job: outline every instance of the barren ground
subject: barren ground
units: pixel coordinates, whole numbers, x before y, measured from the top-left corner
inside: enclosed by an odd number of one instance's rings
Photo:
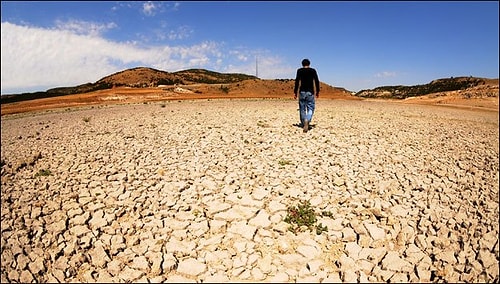
[[[137,89],[133,88],[117,88],[99,91],[83,94],[71,95],[33,100],[1,105],[1,116],[10,114],[59,108],[63,108],[92,105],[126,104],[131,103],[160,101],[183,100],[210,99],[218,99],[222,98],[229,99],[254,98],[289,99],[293,99],[293,95],[290,90],[282,88],[274,91],[273,86],[261,86],[257,85],[249,87],[243,84],[252,84],[252,82],[243,83],[239,88],[232,88],[230,93],[221,92],[221,84],[210,85],[202,84],[198,85],[176,86]],[[409,104],[438,105],[499,112],[499,97],[475,98],[467,99],[456,96],[434,96],[430,95],[402,100],[383,100],[381,101]],[[354,100],[364,100],[354,96],[350,96],[336,92],[331,88],[323,88],[322,92],[319,100],[331,99]]]
[[[142,103],[137,94],[115,91],[116,100],[93,101],[91,97],[77,96],[70,100],[50,100],[60,107],[89,103],[121,103],[125,105],[91,106],[3,116],[1,122],[1,256],[0,283],[62,282],[137,283],[182,282],[214,283],[235,282],[334,282],[404,282],[434,283],[499,282],[498,218],[499,146],[498,110],[486,101],[448,101],[449,108],[404,103],[437,103],[423,99],[395,103],[323,98],[318,103],[311,130],[305,134],[295,124],[298,120],[297,103],[289,99],[181,100],[189,96],[160,97],[158,102]],[[285,217],[292,214],[288,207],[308,200],[317,217],[316,227],[291,231]]]

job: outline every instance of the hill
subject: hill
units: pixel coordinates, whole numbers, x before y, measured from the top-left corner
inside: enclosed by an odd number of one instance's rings
[[[220,73],[203,69],[190,69],[171,73],[151,68],[141,67],[129,69],[107,76],[94,83],[97,85],[111,87],[119,87],[121,86],[139,88],[152,87],[157,87],[163,85],[173,85],[180,84],[184,85],[205,83],[203,84],[224,84],[237,82],[250,79],[257,79],[257,77],[249,75],[236,73]]]
[[[193,69],[175,72],[172,73],[151,68],[145,67],[137,67],[115,73],[105,77],[93,83],[88,83],[71,87],[63,87],[53,88],[43,92],[27,93],[11,95],[3,95],[1,98],[1,103],[7,103],[34,99],[68,95],[75,94],[82,94],[102,90],[110,89],[118,87],[140,88],[155,87],[163,85],[188,84],[204,83],[209,84],[222,84],[238,82],[244,80],[257,78],[254,76],[235,73],[219,73],[202,69]]]
[[[221,73],[200,69],[190,69],[172,73],[145,67],[138,67],[118,72],[103,78],[95,82],[72,87],[64,87],[51,89],[44,92],[28,93],[16,95],[2,95],[1,100],[1,115],[37,110],[82,105],[89,105],[157,101],[188,99],[235,98],[293,98],[294,79],[278,79],[270,80],[260,79],[254,76],[235,73]],[[324,98],[361,99],[353,96],[351,92],[342,88],[334,87],[321,82],[321,96]]]
[[[369,90],[363,90],[355,94],[355,96],[366,98],[397,99],[406,99],[414,97],[429,96],[429,95],[438,96],[445,96],[450,95],[459,96],[465,98],[473,98],[498,97],[499,87],[499,79],[491,79],[471,77],[452,77],[450,78],[437,79],[427,84],[411,86],[384,86]]]
[[[1,100],[1,115],[46,109],[77,106],[122,103],[194,99],[239,98],[264,98],[287,99],[293,98],[294,79],[260,79],[251,75],[232,73],[221,73],[200,69],[190,69],[172,73],[145,67],[137,67],[118,72],[105,77],[95,82],[72,87],[64,87],[51,89],[44,92],[28,93],[16,95],[2,95]],[[321,82],[321,99],[370,100],[398,101],[404,103],[430,104],[473,108],[498,111],[498,79],[491,79],[471,77],[450,78],[438,79],[424,85],[408,86],[388,86],[380,87],[370,90],[363,90],[353,95],[350,91],[343,88],[335,87]]]

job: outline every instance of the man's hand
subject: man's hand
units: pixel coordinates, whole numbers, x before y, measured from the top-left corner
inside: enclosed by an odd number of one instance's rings
[[[316,98],[319,98],[319,93],[320,92],[316,93]]]
[[[298,94],[294,93],[294,99],[297,99],[297,95]]]

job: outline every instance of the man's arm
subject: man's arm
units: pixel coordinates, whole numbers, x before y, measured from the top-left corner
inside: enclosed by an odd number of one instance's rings
[[[294,96],[295,100],[297,98],[297,94],[299,86],[300,79],[299,76],[299,70],[297,70],[295,81],[294,90]]]
[[[320,89],[320,83],[319,78],[317,74],[317,72],[315,72],[315,77],[316,97],[319,97]]]

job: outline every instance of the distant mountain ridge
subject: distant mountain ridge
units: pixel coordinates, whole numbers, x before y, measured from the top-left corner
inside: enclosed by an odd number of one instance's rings
[[[286,79],[264,80],[251,75],[236,73],[220,73],[203,69],[191,69],[174,72],[168,72],[147,67],[136,67],[114,73],[102,78],[94,83],[88,83],[71,87],[63,87],[53,88],[43,92],[28,93],[8,95],[1,95],[0,104],[44,98],[55,97],[76,94],[82,94],[119,87],[134,88],[149,88],[178,85],[229,84],[237,83],[230,90],[242,93],[245,87],[252,92],[257,92],[263,95],[279,92],[286,94],[292,91],[294,79]],[[383,86],[368,90],[363,90],[354,94],[343,88],[335,87],[322,83],[322,89],[328,93],[358,98],[401,99],[428,95],[437,96],[442,96],[451,94],[460,96],[464,98],[491,97],[498,97],[498,79],[479,78],[471,77],[455,77],[438,79],[424,85],[406,86]],[[238,82],[253,82],[250,84]]]
[[[98,90],[107,89],[118,87],[144,88],[149,87],[157,87],[163,85],[170,85],[181,84],[185,85],[198,83],[215,84],[221,84],[232,83],[250,79],[258,79],[254,76],[236,73],[220,73],[203,69],[192,69],[174,72],[163,71],[147,67],[137,67],[129,69],[123,70],[102,78],[94,83],[89,83],[73,87],[63,87],[50,89],[46,91],[49,94],[59,94],[66,95],[71,94],[86,93]]]
[[[450,92],[454,92],[458,94],[469,98],[476,97],[498,97],[498,91],[499,79],[478,78],[469,76],[471,77],[453,77],[434,80],[427,84],[410,86],[385,86],[379,87],[369,90],[363,90],[356,93],[355,96],[366,98],[397,99],[403,99],[434,94],[449,94]]]
[[[94,83],[88,83],[71,87],[58,87],[39,92],[8,95],[1,96],[1,103],[5,103],[42,98],[85,93],[117,87],[125,87],[138,88],[157,87],[163,85],[171,85],[180,84],[184,85],[195,84],[225,84],[238,82],[251,79],[259,79],[255,76],[237,73],[220,73],[203,69],[191,69],[174,72],[168,72],[146,67],[137,67],[129,69],[123,70],[102,78]]]
[[[180,84],[185,85],[201,83],[208,84],[223,84],[239,82],[244,80],[253,79],[258,79],[255,76],[237,73],[220,73],[203,69],[190,69],[171,73],[151,68],[143,67],[137,67],[115,73],[99,80],[94,84],[101,85],[110,85],[114,87],[124,86],[141,88],[148,87],[156,87],[162,85],[171,85]]]

